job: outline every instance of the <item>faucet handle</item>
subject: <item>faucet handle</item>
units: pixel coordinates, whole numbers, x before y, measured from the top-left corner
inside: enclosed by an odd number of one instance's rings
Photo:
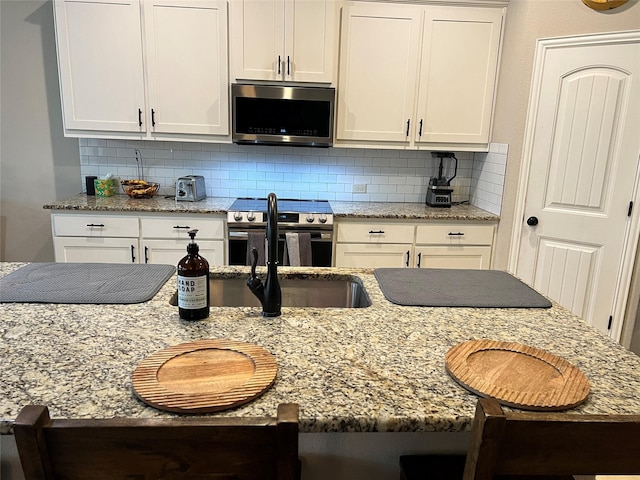
[[[246,284],[255,295],[257,296],[262,304],[264,300],[264,287],[261,280],[256,276],[256,269],[258,258],[258,251],[254,246],[252,249],[253,260],[251,266],[251,275],[247,280]]]

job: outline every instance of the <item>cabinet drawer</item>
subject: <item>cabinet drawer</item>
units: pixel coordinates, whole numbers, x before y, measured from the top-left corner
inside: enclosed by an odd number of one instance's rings
[[[421,225],[417,227],[416,236],[416,244],[458,245],[492,245],[495,225],[487,225],[456,223],[443,224]]]
[[[62,236],[77,237],[103,237],[108,238],[131,237],[137,238],[139,235],[139,223],[137,217],[115,216],[89,215],[52,215],[53,236]]]
[[[188,231],[192,229],[198,229],[196,239],[224,239],[224,222],[222,218],[192,217],[187,217],[177,216],[175,217],[151,218],[141,218],[141,230],[143,238],[152,238],[173,239],[189,241]]]
[[[345,224],[339,223],[337,230],[337,243],[413,243],[415,225],[410,224],[406,225],[402,224],[376,223],[349,223]]]

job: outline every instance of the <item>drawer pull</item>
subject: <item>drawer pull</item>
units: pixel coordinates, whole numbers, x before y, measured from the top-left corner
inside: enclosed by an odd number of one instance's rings
[[[172,228],[176,229],[190,229],[190,226],[181,226],[177,225]]]
[[[371,230],[367,233],[372,234],[384,234],[385,232],[384,230],[380,230],[376,231]]]
[[[462,232],[449,232],[448,235],[451,236],[464,236],[464,233]]]
[[[91,223],[93,224],[88,224],[85,226],[90,227],[98,227],[102,228],[106,226],[103,224],[95,224]]]

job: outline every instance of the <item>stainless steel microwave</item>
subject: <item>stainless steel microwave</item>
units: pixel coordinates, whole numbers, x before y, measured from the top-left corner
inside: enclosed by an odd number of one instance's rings
[[[327,87],[264,85],[248,84],[232,84],[232,139],[233,143],[328,147],[333,144],[333,126],[335,95],[335,88]]]

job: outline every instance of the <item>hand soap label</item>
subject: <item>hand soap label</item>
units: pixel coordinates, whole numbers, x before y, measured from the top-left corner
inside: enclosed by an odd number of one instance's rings
[[[193,277],[178,276],[178,305],[180,308],[192,310],[193,309],[198,309],[207,307],[207,276]]]

